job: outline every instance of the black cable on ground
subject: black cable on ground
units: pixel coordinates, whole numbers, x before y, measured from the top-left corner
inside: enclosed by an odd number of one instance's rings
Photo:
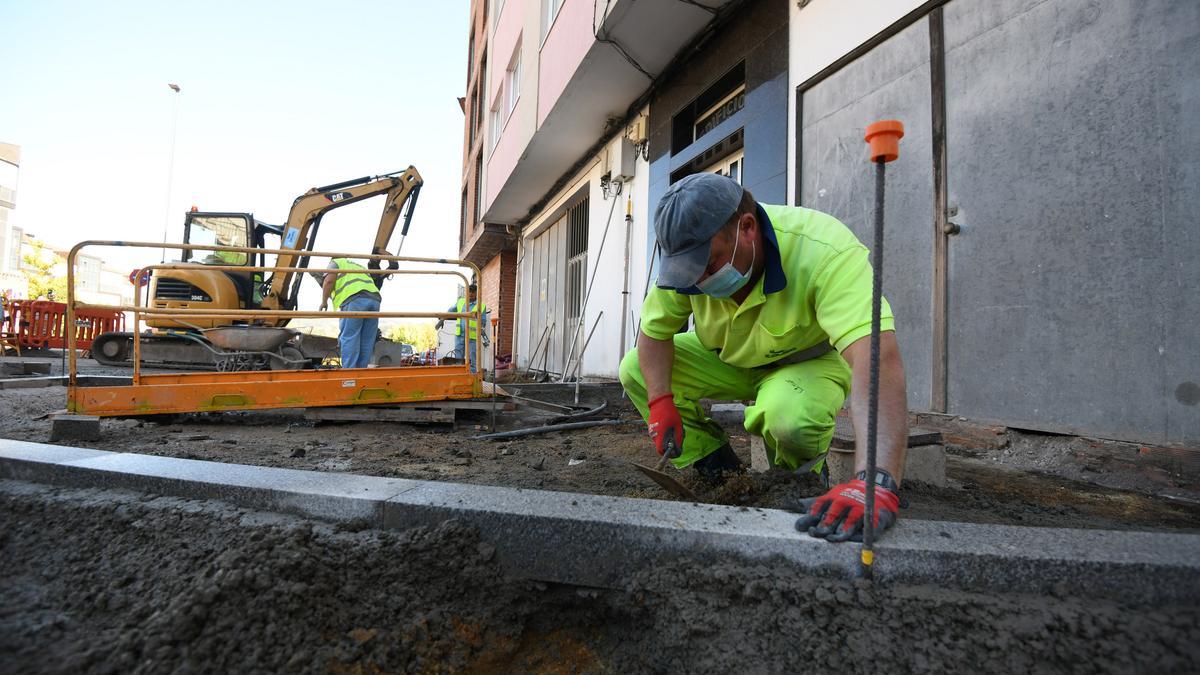
[[[601,426],[612,426],[632,423],[636,420],[594,420],[544,426],[473,436],[470,440],[493,440],[525,436]]]
[[[567,413],[562,414],[550,420],[549,424],[557,424],[571,420],[578,420],[598,414],[607,408],[608,403],[607,399],[601,401],[599,405],[583,410],[579,412]]]

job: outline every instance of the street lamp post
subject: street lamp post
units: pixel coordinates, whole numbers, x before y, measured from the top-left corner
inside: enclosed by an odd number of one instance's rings
[[[167,182],[165,202],[163,242],[164,246],[160,260],[161,263],[165,263],[166,247],[170,222],[170,200],[172,189],[178,110],[178,95],[181,91],[179,84],[169,83],[168,87],[174,92],[173,103],[170,149],[167,176]]]

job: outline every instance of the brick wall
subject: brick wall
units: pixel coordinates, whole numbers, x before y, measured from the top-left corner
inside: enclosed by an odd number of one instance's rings
[[[482,279],[480,294],[490,311],[492,317],[500,319],[498,339],[499,347],[496,351],[498,357],[510,356],[513,351],[513,322],[515,302],[516,270],[516,251],[507,250],[494,257],[481,269]]]

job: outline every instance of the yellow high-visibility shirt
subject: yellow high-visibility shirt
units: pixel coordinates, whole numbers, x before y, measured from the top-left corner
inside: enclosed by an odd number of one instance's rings
[[[641,331],[653,339],[668,340],[685,324],[689,315],[694,315],[696,335],[707,349],[719,350],[719,359],[736,367],[759,367],[826,343],[841,352],[853,342],[870,334],[873,271],[869,262],[868,250],[843,223],[828,214],[806,208],[759,204],[757,215],[764,238],[765,271],[741,305],[730,299],[721,299],[701,294],[695,289],[651,288],[641,309]],[[894,331],[894,316],[885,298],[881,305],[881,331]]]

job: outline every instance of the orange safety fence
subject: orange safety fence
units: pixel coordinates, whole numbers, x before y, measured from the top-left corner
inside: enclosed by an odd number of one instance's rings
[[[14,335],[22,348],[66,348],[67,335],[64,329],[67,305],[59,302],[32,300],[16,300],[8,302],[4,309],[5,318],[0,331],[7,335]],[[102,333],[124,331],[125,316],[121,311],[77,308],[75,312],[76,349],[89,350],[94,338]]]

